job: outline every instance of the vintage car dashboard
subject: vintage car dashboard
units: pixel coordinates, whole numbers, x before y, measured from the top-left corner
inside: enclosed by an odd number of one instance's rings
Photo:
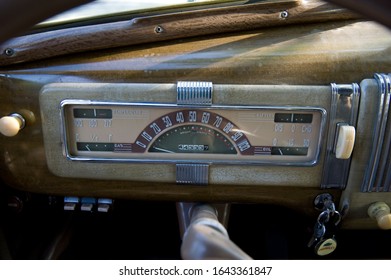
[[[127,172],[129,165],[134,165],[133,170],[141,168],[139,172],[140,180],[144,180],[145,172],[153,174],[157,164],[161,164],[164,177],[160,176],[160,182],[191,182],[195,184],[207,184],[209,180],[208,169],[219,171],[221,167],[230,169],[230,173],[241,177],[240,166],[279,166],[285,170],[287,176],[301,176],[298,167],[314,166],[319,162],[323,133],[326,123],[326,110],[322,107],[314,107],[298,103],[293,106],[285,106],[283,95],[288,94],[292,97],[302,95],[305,91],[321,100],[329,97],[321,93],[328,91],[328,87],[280,87],[240,85],[215,85],[211,83],[193,82],[180,82],[176,84],[49,84],[42,89],[40,101],[44,119],[54,119],[44,129],[44,138],[49,168],[56,174],[63,177],[77,177],[111,179],[134,179],[135,174]],[[166,168],[171,165],[181,168],[189,168],[188,178],[183,174],[174,173]],[[221,175],[210,177],[212,183],[232,183]],[[197,179],[191,170],[194,165],[206,177]],[[51,138],[55,135],[62,135],[63,150],[57,150],[58,138]],[[164,103],[152,102],[156,94],[166,99]],[[270,105],[254,103],[253,99],[268,100]],[[57,114],[60,106],[60,121],[50,117]],[[241,98],[242,102],[231,97],[227,93]],[[112,165],[117,166],[118,172],[112,172]],[[107,93],[113,94],[117,93],[107,101]],[[151,100],[142,102],[144,96],[149,96]],[[173,104],[167,103],[171,99],[177,99]],[[88,163],[89,168],[80,167]]]
[[[244,24],[224,31],[230,21],[224,22],[216,11],[201,20],[205,26],[213,16],[221,25],[209,31],[189,30],[190,35],[178,36],[184,27],[173,24],[179,19],[170,15],[132,20],[135,43],[120,41],[124,33],[107,32],[102,34],[88,26],[26,35],[3,44],[0,49],[3,54],[0,60],[0,112],[2,116],[10,116],[20,124],[20,131],[13,137],[0,136],[1,178],[7,186],[26,192],[65,196],[158,200],[277,204],[309,214],[317,213],[313,208],[313,200],[319,193],[328,192],[334,196],[344,217],[345,228],[376,228],[376,222],[368,217],[367,209],[372,202],[381,201],[391,204],[389,104],[390,100],[391,34],[386,28],[341,9],[322,4],[317,6],[323,13],[308,14],[303,18],[295,18],[296,1],[289,1],[269,9],[267,15],[276,19],[266,24],[250,13],[249,20],[259,25]],[[191,26],[191,13],[179,20]],[[79,34],[78,40],[70,39],[69,34]],[[293,11],[281,18],[281,10]],[[141,33],[151,31],[149,38]],[[193,19],[200,22],[200,13]],[[233,15],[238,11],[224,10]],[[258,4],[250,9],[265,7]],[[91,45],[104,41],[101,46]],[[117,22],[115,28],[123,28]]]

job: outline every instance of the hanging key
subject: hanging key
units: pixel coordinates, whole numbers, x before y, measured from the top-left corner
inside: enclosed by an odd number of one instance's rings
[[[322,212],[321,212],[318,217],[313,230],[313,234],[307,246],[310,247],[311,247],[319,241],[324,235],[326,231],[325,224],[329,219],[329,212],[330,211],[326,210]]]
[[[340,211],[335,211],[330,213],[329,221],[328,222],[331,226],[338,227],[342,219],[342,215],[338,212]]]
[[[318,195],[314,200],[314,205],[315,209],[321,211],[316,222],[313,235],[309,243],[308,242],[308,247],[313,247],[316,254],[320,256],[324,256],[334,252],[337,246],[337,242],[335,238],[335,234],[337,230],[342,219],[341,215],[336,209],[332,194],[327,193],[323,193]],[[323,229],[325,231],[322,233]]]
[[[313,234],[307,246],[310,248],[311,247],[319,241],[324,235],[326,231],[325,225],[318,222],[316,222],[313,230]]]
[[[315,246],[314,249],[315,253],[319,256],[324,256],[328,255],[332,253],[336,250],[337,246],[337,241],[335,237],[335,234],[337,230],[342,218],[340,213],[339,212],[334,210],[334,211],[329,213],[329,215],[328,219],[325,223],[326,232],[325,233]]]
[[[317,195],[314,200],[314,206],[316,210],[322,211],[326,209],[328,209],[334,205],[333,198],[333,197],[331,194],[327,193],[323,193],[318,195]]]
[[[330,216],[330,211],[327,209],[323,211],[319,214],[317,221],[317,222],[321,224],[325,224],[329,222]]]

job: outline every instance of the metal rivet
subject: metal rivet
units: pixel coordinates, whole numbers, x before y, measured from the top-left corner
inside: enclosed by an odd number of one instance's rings
[[[164,31],[163,27],[162,27],[158,25],[159,26],[156,26],[154,30],[156,34],[157,33],[160,34],[158,33],[163,33]]]
[[[13,50],[14,49],[8,48],[4,50],[4,54],[7,56],[11,56],[14,55],[15,51]]]
[[[280,13],[280,18],[284,19],[288,18],[289,14],[288,11],[285,10]]]

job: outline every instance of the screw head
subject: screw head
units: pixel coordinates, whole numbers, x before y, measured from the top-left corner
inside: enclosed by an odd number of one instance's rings
[[[155,32],[155,33],[159,34],[164,32],[164,28],[162,26],[158,25],[159,26],[156,26],[154,30]]]
[[[11,48],[8,48],[4,50],[4,54],[7,56],[11,56],[14,55],[15,51]]]
[[[280,18],[284,19],[288,18],[289,14],[288,11],[285,10],[280,13]]]

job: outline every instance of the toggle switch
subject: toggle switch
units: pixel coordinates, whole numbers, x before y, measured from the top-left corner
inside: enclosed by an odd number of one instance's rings
[[[368,215],[372,218],[377,220],[377,225],[378,223],[379,228],[384,229],[386,230],[391,229],[391,219],[390,208],[386,203],[382,202],[376,202],[372,204],[371,204],[369,208],[368,209]]]
[[[349,159],[352,153],[354,147],[355,139],[355,127],[349,125],[345,123],[338,123],[337,126],[337,138],[335,146],[335,154],[336,158],[341,159]]]
[[[113,204],[113,200],[108,198],[99,198],[98,200],[98,204],[97,211],[100,212],[106,213],[109,212],[110,209]]]
[[[75,211],[77,206],[78,205],[80,201],[78,197],[64,197],[64,210],[67,211]]]
[[[17,113],[10,114],[12,115],[2,117],[0,120],[0,133],[4,135],[4,136],[11,137],[17,135],[19,131],[25,127],[26,122],[23,116]]]
[[[92,212],[93,209],[96,203],[96,199],[91,197],[84,197],[82,198],[81,199],[81,205],[80,210],[83,211],[88,212]]]

